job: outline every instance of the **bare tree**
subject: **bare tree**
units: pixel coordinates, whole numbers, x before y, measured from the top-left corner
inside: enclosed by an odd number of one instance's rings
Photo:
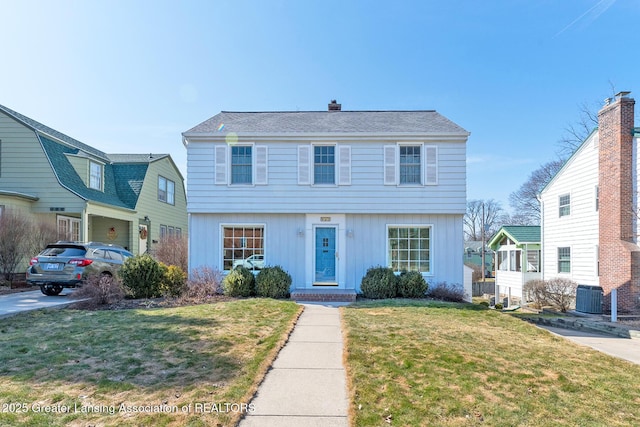
[[[56,241],[58,236],[58,232],[55,225],[44,220],[40,220],[31,224],[31,230],[27,238],[27,243],[28,247],[27,250],[28,256],[35,255],[41,251],[48,244]]]
[[[579,110],[579,118],[576,122],[565,127],[564,134],[558,142],[559,148],[558,154],[563,158],[567,158],[571,156],[597,127],[598,123],[597,107],[588,105],[585,101],[578,106]]]
[[[188,246],[186,237],[169,236],[162,239],[155,249],[154,256],[158,261],[168,265],[174,265],[180,267],[184,272],[188,272]]]
[[[5,279],[11,285],[14,279],[17,268],[29,253],[28,237],[31,230],[31,223],[25,216],[14,210],[6,209],[0,217],[0,268]]]
[[[532,172],[528,180],[516,191],[510,194],[509,199],[510,205],[519,217],[531,225],[538,225],[540,222],[540,204],[538,199],[538,195],[557,173],[562,167],[565,161],[558,159],[544,164]]]
[[[485,238],[487,238],[497,231],[501,224],[499,220],[502,217],[503,211],[500,203],[492,199],[488,200],[472,200],[467,202],[467,211],[464,217],[465,236],[467,240],[478,241],[482,239],[483,224],[485,229]]]

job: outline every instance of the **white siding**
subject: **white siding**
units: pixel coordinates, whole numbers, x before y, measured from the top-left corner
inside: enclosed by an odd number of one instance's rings
[[[547,280],[556,277],[565,277],[586,285],[598,285],[597,266],[598,227],[599,221],[596,205],[596,188],[598,184],[598,135],[594,132],[590,137],[570,159],[541,195],[542,203],[542,215],[543,279]],[[571,273],[558,273],[558,247],[571,247]],[[570,194],[570,215],[559,217],[559,197],[566,194]]]
[[[218,161],[225,147],[224,143],[193,141],[188,143],[188,212],[193,213],[234,213],[240,209],[246,213],[322,213],[329,212],[352,213],[395,213],[464,214],[466,207],[466,147],[464,140],[448,141],[430,141],[424,145],[432,153],[437,150],[437,165],[432,164],[429,157],[425,166],[428,183],[435,185],[413,186],[385,185],[386,170],[393,168],[385,162],[386,146],[400,143],[396,139],[385,141],[337,141],[338,146],[350,145],[350,185],[332,186],[310,186],[310,166],[305,166],[311,157],[309,151],[305,152],[303,143],[311,141],[260,141],[269,148],[267,169],[268,185],[258,187],[248,186],[210,185],[223,181],[223,175],[216,173],[222,165]],[[347,183],[340,174],[338,183]],[[346,172],[346,163],[339,166]]]

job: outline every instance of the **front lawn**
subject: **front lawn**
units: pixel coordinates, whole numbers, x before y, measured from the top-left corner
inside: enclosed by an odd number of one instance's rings
[[[520,426],[621,426],[640,425],[640,366],[571,343],[512,316],[475,305],[419,302],[381,301],[342,308],[346,332],[346,358],[351,397],[351,411],[355,426]]]
[[[54,310],[29,312],[0,320],[0,425],[61,426],[107,425],[112,426],[188,426],[233,425],[247,406],[259,382],[286,338],[302,308],[291,302],[262,299],[251,299],[175,308],[104,311]]]

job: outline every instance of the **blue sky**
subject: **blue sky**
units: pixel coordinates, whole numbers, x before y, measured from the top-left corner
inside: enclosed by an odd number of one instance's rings
[[[497,199],[508,209],[508,198],[539,165],[555,158],[565,128],[579,119],[579,105],[586,102],[596,111],[613,91],[629,90],[640,99],[640,32],[636,28],[640,15],[640,2],[633,0],[407,0],[391,1],[307,0],[164,1],[114,0],[0,1],[0,31],[2,42],[0,61],[0,103],[105,152],[170,152],[186,179],[186,152],[181,143],[181,133],[221,111],[324,110],[331,99],[337,99],[345,110],[435,109],[472,133],[468,143],[468,199]]]

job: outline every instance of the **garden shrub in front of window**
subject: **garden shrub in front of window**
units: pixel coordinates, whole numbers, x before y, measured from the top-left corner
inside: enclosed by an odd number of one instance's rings
[[[122,267],[118,272],[122,280],[122,284],[132,298],[153,298],[162,296],[162,282],[166,268],[155,260],[149,254],[143,254],[126,259]]]
[[[186,291],[187,275],[179,266],[173,265],[167,266],[164,267],[164,273],[161,285],[162,294],[172,297],[179,297]]]
[[[269,266],[261,270],[256,277],[256,290],[257,296],[270,298],[281,299],[288,297],[292,280],[291,276],[279,266]]]
[[[428,285],[421,273],[416,271],[403,271],[399,277],[397,292],[399,297],[408,298],[423,298],[428,288]]]
[[[254,296],[256,292],[255,283],[255,278],[252,272],[245,267],[239,266],[234,269],[227,274],[222,283],[224,295],[234,297],[247,297]]]
[[[398,278],[390,268],[378,266],[368,269],[366,274],[361,281],[361,290],[365,298],[378,299],[393,298],[397,296]]]

